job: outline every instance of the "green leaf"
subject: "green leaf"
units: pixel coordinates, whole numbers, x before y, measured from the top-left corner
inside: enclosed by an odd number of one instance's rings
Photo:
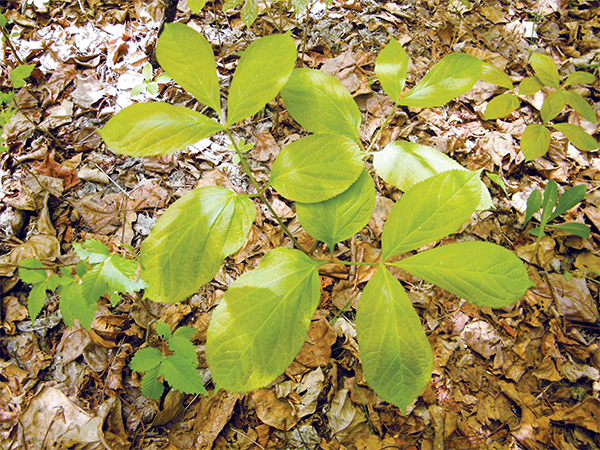
[[[30,319],[33,323],[41,311],[46,299],[46,283],[39,283],[34,285],[28,296],[28,310]]]
[[[541,117],[544,124],[548,123],[551,120],[558,116],[564,107],[566,103],[567,99],[565,95],[565,91],[560,90],[550,93],[545,99],[540,112]]]
[[[538,238],[536,242],[539,242],[544,235],[544,229],[546,225],[549,221],[550,216],[554,208],[557,203],[558,197],[558,193],[557,184],[553,180],[549,180],[546,185],[544,192],[542,203],[542,210],[540,222],[540,227],[538,232],[536,235]]]
[[[214,54],[211,46],[203,35],[182,23],[166,23],[156,47],[156,56],[161,66],[178,84],[202,103],[208,106],[220,114],[221,112],[220,93]]]
[[[400,100],[399,105],[427,108],[441,106],[447,103],[454,98],[458,97],[470,90],[480,77],[481,73],[481,60],[467,54],[453,53],[446,56],[431,69],[419,83]]]
[[[544,125],[536,124],[528,124],[522,135],[520,145],[522,153],[525,155],[526,161],[530,161],[537,158],[545,155],[549,148],[551,137],[550,131]]]
[[[564,91],[566,98],[566,103],[572,108],[581,116],[587,120],[597,124],[597,120],[595,111],[592,107],[581,95],[574,91]]]
[[[145,372],[149,371],[162,363],[164,358],[162,353],[158,349],[151,347],[146,347],[137,351],[130,363],[129,366],[132,370],[139,372]]]
[[[244,4],[241,11],[241,19],[244,24],[249,28],[254,22],[258,16],[258,6],[255,0],[245,0]]]
[[[112,117],[101,131],[102,136],[107,146],[115,153],[131,156],[148,156],[169,154],[182,150],[187,146],[193,144],[206,137],[223,130],[221,125],[205,116],[189,109],[160,102],[140,103],[129,106]]]
[[[595,82],[596,78],[594,74],[589,73],[581,71],[577,71],[570,74],[564,84],[565,87],[578,84],[592,84]]]
[[[181,392],[191,394],[200,394],[209,396],[204,386],[202,378],[197,369],[197,364],[184,357],[180,357],[177,355],[169,355],[164,361],[161,368],[165,379],[171,387]]]
[[[279,154],[274,162],[271,174],[270,183],[276,190],[288,199],[305,203],[313,203],[327,200],[344,191],[357,180],[363,169],[363,160],[366,155],[354,141],[338,135],[324,134],[317,134],[308,136],[293,142],[284,148]]]
[[[22,87],[26,84],[25,78],[29,77],[36,65],[31,65],[23,64],[10,71],[9,77],[13,85],[13,89],[18,89]]]
[[[534,53],[531,57],[530,64],[533,68],[536,75],[543,84],[557,89],[559,88],[560,80],[556,64],[549,56],[537,53]]]
[[[549,215],[548,221],[551,221],[556,218],[563,214],[575,206],[583,200],[585,196],[586,190],[586,185],[578,185],[568,189],[561,195],[556,207],[550,216]]]
[[[104,262],[96,265],[82,277],[82,282],[81,289],[84,297],[89,302],[93,302],[104,295],[110,295],[117,292],[130,293],[143,289],[146,286],[143,280],[133,280],[138,277],[136,273],[138,266],[138,262],[134,260],[129,260],[118,255],[113,255]]]
[[[526,267],[514,253],[500,246],[485,242],[466,241],[459,243],[441,246],[415,255],[393,264],[424,280],[437,285],[451,293],[467,300],[471,303],[481,306],[487,306],[497,308],[507,306],[519,300],[525,293],[527,289],[536,285],[529,279]]]
[[[236,392],[245,392],[262,387],[271,382],[289,366],[304,344],[312,317],[320,300],[320,282],[317,268],[318,264],[297,250],[281,247],[268,252],[255,269],[242,275],[229,288],[213,314],[207,336],[206,355],[217,389],[225,389]]]
[[[102,263],[110,257],[110,252],[106,245],[100,241],[94,239],[92,240],[87,240],[81,243],[73,243],[72,245],[75,252],[80,259],[83,260],[87,259],[90,264]]]
[[[225,258],[239,250],[244,243],[254,220],[256,212],[254,204],[246,197],[218,187],[202,187],[194,190],[182,197],[170,206],[155,224],[150,235],[142,243],[140,260],[142,267],[142,277],[148,285],[146,293],[153,300],[165,303],[174,303],[183,300],[211,280],[218,271]]]
[[[290,35],[272,35],[255,40],[244,52],[240,60],[231,83],[228,100],[228,127],[255,114],[264,107],[266,103],[273,99],[285,85],[293,70],[296,59],[296,46]]]
[[[309,0],[292,0],[292,5],[296,14],[300,14],[306,10],[308,6]]]
[[[0,13],[0,27],[2,27],[4,28],[8,22],[7,21],[6,16],[4,14]]]
[[[508,116],[520,106],[520,101],[513,93],[506,93],[495,97],[487,104],[484,116],[485,120],[491,120]]]
[[[424,245],[447,236],[459,229],[475,210],[479,201],[481,192],[479,173],[466,171],[454,170],[435,175],[415,185],[402,196],[392,209],[383,230],[382,237],[382,261],[399,254],[416,249]]]
[[[162,396],[164,389],[163,384],[156,379],[160,376],[161,364],[149,370],[142,378],[141,385],[141,391],[143,396],[149,397],[154,400],[158,400]]]
[[[193,327],[183,326],[183,327],[176,328],[178,329],[173,333],[173,338],[180,338],[184,339],[188,341],[193,337],[198,330],[197,329]]]
[[[568,123],[559,123],[551,125],[553,128],[559,131],[576,147],[580,150],[587,151],[597,150],[600,146],[594,137],[590,136],[582,127]]]
[[[222,7],[222,10],[225,11],[235,8],[237,6],[242,3],[243,0],[226,0]]]
[[[191,341],[190,343],[190,337],[184,336],[174,336],[169,342],[169,349],[174,352],[176,356],[181,358],[185,358],[191,362],[196,367],[198,363],[198,359],[195,347]]]
[[[374,392],[384,400],[397,406],[406,414],[406,408],[422,391],[430,381],[433,364],[433,358],[430,344],[409,298],[399,282],[385,268],[380,266],[373,278],[368,282],[361,296],[357,312],[356,323],[360,355],[365,378]]]
[[[294,69],[288,82],[282,90],[281,95],[287,109],[291,116],[308,131],[314,133],[331,133],[347,137],[357,142],[360,141],[359,131],[361,120],[361,115],[357,105],[349,92],[337,79],[318,70],[304,69]]]
[[[486,172],[486,176],[493,182],[499,186],[501,187],[501,188],[507,197],[509,194],[507,190],[506,184],[503,178],[497,174],[490,172]]]
[[[404,87],[406,79],[408,64],[408,55],[400,44],[391,36],[389,43],[379,54],[376,60],[375,72],[386,94],[391,98],[394,103],[398,103]]]
[[[158,92],[158,84],[155,82],[151,82],[147,84],[146,88],[149,94],[152,95],[156,95]]]
[[[162,321],[158,321],[157,323],[156,321],[156,333],[164,339],[166,340],[170,340],[172,336],[172,333],[170,327],[166,323]]]
[[[152,80],[153,70],[152,66],[150,63],[146,63],[148,64],[145,64],[142,70],[142,74],[145,80],[149,81]]]
[[[486,82],[494,84],[499,86],[504,87],[512,91],[514,89],[512,81],[510,77],[505,73],[492,64],[484,62],[482,64],[481,79]]]
[[[373,160],[373,165],[377,174],[386,182],[395,186],[401,190],[406,191],[416,184],[436,174],[452,170],[467,170],[457,162],[438,150],[431,147],[404,141],[397,141],[389,144],[381,151],[374,153]],[[490,194],[484,183],[480,181],[482,192],[480,201],[477,207],[478,210],[487,210],[493,206]]]
[[[533,95],[537,92],[544,87],[544,85],[537,75],[533,77],[529,77],[522,80],[519,86],[519,95]]]
[[[22,260],[19,264],[19,277],[24,283],[31,284],[41,283],[46,281],[48,277],[43,265],[38,259],[32,258],[33,259]]]
[[[187,0],[188,6],[192,11],[193,12],[197,14],[198,13],[202,10],[206,3],[206,0]]]
[[[173,80],[172,79],[166,72],[161,74],[156,78],[155,82],[159,84],[164,84],[169,82]]]
[[[296,202],[296,208],[299,222],[306,231],[313,237],[327,244],[331,250],[336,243],[348,239],[361,230],[369,221],[373,213],[376,194],[373,180],[367,171],[363,170],[357,181],[352,184],[346,191],[326,201],[308,204]]]
[[[584,224],[571,222],[567,222],[567,223],[551,225],[547,225],[548,228],[558,229],[583,238],[586,239],[590,238],[591,234],[591,230],[588,226]]]
[[[134,96],[138,95],[146,89],[146,83],[140,83],[132,88],[132,90],[130,94],[130,97],[134,97]]]
[[[73,328],[75,318],[87,330],[89,330],[94,319],[97,308],[97,301],[88,301],[83,295],[81,289],[81,285],[77,283],[73,280],[69,283],[63,283],[59,285],[58,290],[60,298],[60,311],[63,319],[69,328]]]
[[[538,212],[541,206],[542,202],[542,193],[537,189],[532,191],[527,201],[527,205],[524,223],[525,226],[537,211]]]

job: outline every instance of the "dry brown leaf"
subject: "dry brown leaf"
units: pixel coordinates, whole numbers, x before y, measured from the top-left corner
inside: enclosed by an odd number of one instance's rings
[[[299,418],[296,410],[288,400],[284,398],[278,398],[272,391],[265,389],[260,389],[252,392],[252,399],[256,407],[256,413],[259,419],[264,423],[274,428],[285,431],[289,430],[297,424]]]
[[[302,348],[296,357],[296,361],[307,367],[313,368],[328,364],[331,357],[331,346],[335,343],[337,336],[334,330],[326,319],[322,318],[311,323],[309,332],[306,340]]]
[[[67,190],[79,183],[76,170],[65,166],[55,161],[52,154],[48,154],[41,163],[37,165],[34,169],[36,173],[50,177],[62,179],[64,183],[64,190]]]

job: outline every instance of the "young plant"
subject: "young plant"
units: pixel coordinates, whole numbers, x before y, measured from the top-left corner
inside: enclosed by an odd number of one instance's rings
[[[74,319],[78,320],[83,327],[89,330],[97,308],[96,301],[103,296],[108,296],[114,307],[121,299],[119,293],[132,293],[142,289],[146,286],[136,275],[138,264],[136,260],[129,259],[115,254],[111,255],[108,249],[102,242],[95,240],[89,240],[79,244],[74,242],[73,247],[81,261],[76,267],[75,273],[68,267],[59,267],[59,273],[47,273],[42,263],[36,259],[23,260],[20,264],[19,271],[19,277],[23,282],[34,285],[28,297],[28,308],[30,319],[34,322],[41,310],[46,300],[46,291],[57,291],[60,299],[59,306],[62,317],[68,326],[72,328]]]
[[[263,202],[298,249],[283,247],[269,251],[255,268],[234,281],[215,310],[207,333],[206,356],[216,388],[245,392],[268,385],[288,367],[304,343],[320,297],[319,268],[328,263],[377,265],[377,272],[364,288],[357,312],[357,330],[365,378],[378,395],[405,410],[431,379],[432,350],[406,292],[387,268],[398,267],[481,306],[502,307],[517,301],[532,284],[522,263],[512,252],[493,244],[472,241],[441,246],[395,262],[395,256],[419,249],[458,230],[476,209],[490,208],[491,199],[477,172],[471,172],[433,148],[399,140],[372,154],[378,136],[365,151],[359,136],[361,113],[349,92],[336,79],[317,70],[295,69],[296,48],[290,35],[274,35],[256,40],[244,51],[231,82],[227,102],[227,115],[221,109],[219,88],[213,51],[204,37],[182,24],[167,24],[155,51],[160,64],[181,86],[218,114],[220,123],[194,111],[164,103],[134,104],[112,117],[101,132],[107,146],[116,153],[132,156],[170,154],[222,130],[231,137],[237,156],[257,193],[237,194],[221,187],[198,187],[172,204],[159,219],[141,247],[141,275],[148,285],[146,295],[156,301],[170,303],[184,300],[213,278],[225,259],[243,247],[257,213],[253,198]],[[481,75],[481,61],[464,53],[447,55],[408,93],[402,97],[409,57],[393,38],[377,59],[376,72],[383,88],[395,103],[394,112],[399,106],[438,107],[469,90]],[[311,134],[286,146],[275,159],[268,184],[260,186],[229,128],[256,113],[280,92],[287,110]],[[375,185],[363,163],[371,157],[377,175],[406,192],[393,208],[383,229],[381,261],[372,263],[344,261],[333,258],[334,245],[355,235],[370,221],[375,201]],[[264,196],[269,187],[296,204],[299,222],[310,235],[328,245],[331,255],[320,260],[303,249]]]
[[[142,73],[144,80],[143,82],[133,87],[130,96],[133,97],[139,94],[145,90],[151,95],[156,95],[158,92],[159,84],[167,83],[172,80],[167,73],[163,73],[157,76],[155,80],[153,80],[153,69],[151,64],[147,63],[143,68]]]
[[[163,383],[157,380],[161,377],[173,388],[183,393],[208,395],[197,370],[198,362],[195,347],[190,340],[197,330],[191,327],[180,327],[173,333],[166,323],[159,321],[156,325],[156,333],[166,341],[171,354],[166,356],[158,349],[151,347],[146,347],[138,350],[129,365],[132,370],[145,373],[142,378],[141,387],[142,394],[156,400],[162,396],[164,389]]]
[[[530,63],[536,75],[525,79],[520,83],[518,94],[516,93],[510,77],[491,64],[484,63],[482,74],[483,80],[508,89],[509,91],[492,99],[486,107],[484,119],[488,120],[506,117],[520,107],[522,96],[533,95],[546,86],[552,90],[546,97],[540,110],[541,123],[532,123],[527,125],[521,139],[521,149],[527,161],[543,156],[548,151],[551,139],[550,128],[560,131],[574,146],[583,151],[592,151],[600,147],[597,141],[578,125],[567,123],[551,123],[562,111],[566,104],[582,117],[592,122],[597,123],[595,110],[579,93],[565,88],[579,84],[590,84],[595,82],[596,78],[593,74],[579,71],[570,74],[561,86],[557,68],[553,60],[545,55],[536,53],[531,56]]]
[[[544,228],[558,229],[583,238],[589,238],[591,232],[589,227],[584,224],[573,222],[568,222],[557,224],[548,224],[575,206],[583,200],[585,196],[586,189],[585,185],[578,185],[570,188],[563,193],[559,200],[557,184],[553,180],[549,180],[546,185],[543,196],[539,190],[534,190],[528,198],[524,225],[528,223],[536,212],[541,211],[540,226],[528,231],[532,234],[537,237],[536,243],[539,243],[544,234]]]

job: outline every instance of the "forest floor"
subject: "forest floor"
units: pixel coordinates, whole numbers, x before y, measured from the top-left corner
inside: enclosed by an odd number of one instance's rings
[[[518,302],[501,310],[475,306],[417,279],[403,279],[435,354],[432,381],[405,414],[378,398],[365,382],[359,358],[354,316],[361,289],[375,272],[372,266],[321,273],[322,297],[305,346],[292,365],[272,386],[246,394],[216,392],[207,377],[210,398],[171,391],[156,402],[140,395],[140,375],[127,366],[141,345],[156,345],[155,322],[196,327],[195,343],[201,368],[206,368],[204,348],[210,315],[233,280],[255,265],[270,248],[291,244],[268,210],[261,210],[246,245],[227,262],[214,280],[186,301],[166,306],[129,294],[115,307],[102,298],[90,332],[63,324],[56,295],[50,296],[35,323],[28,319],[27,296],[31,287],[19,281],[15,267],[21,259],[35,257],[62,264],[74,261],[72,243],[96,238],[118,253],[127,243],[137,250],[156,220],[172,202],[197,186],[215,185],[243,192],[249,183],[233,160],[227,136],[217,134],[171,156],[123,158],[106,149],[98,130],[119,110],[135,102],[158,100],[199,109],[200,105],[172,81],[159,85],[159,93],[130,96],[131,89],[144,81],[142,70],[154,45],[164,12],[156,1],[83,0],[22,5],[25,0],[0,1],[19,59],[37,67],[16,96],[20,110],[4,128],[8,151],[1,155],[1,212],[0,449],[211,449],[561,449],[600,449],[600,323],[598,314],[600,261],[600,158],[596,152],[580,152],[556,131],[546,156],[526,163],[518,145],[525,126],[541,107],[539,95],[524,100],[522,113],[486,122],[482,112],[491,98],[505,90],[480,80],[470,92],[438,109],[399,108],[384,131],[377,147],[402,139],[437,148],[472,170],[483,169],[504,179],[506,191],[485,176],[496,208],[476,215],[445,243],[471,236],[509,248],[527,263],[531,279],[537,284]],[[239,9],[223,12],[220,4],[209,4],[197,15],[181,0],[175,19],[202,32],[214,48],[220,80],[226,86],[242,50],[257,37],[288,30],[296,40],[304,67],[320,69],[338,78],[350,90],[363,115],[361,138],[370,142],[392,107],[374,74],[375,57],[393,34],[410,56],[407,85],[412,88],[437,61],[450,52],[467,52],[497,66],[517,83],[533,73],[527,62],[530,52],[540,48],[556,62],[562,79],[581,65],[596,76],[595,84],[575,87],[599,113],[600,34],[599,5],[596,1],[526,0],[486,2],[415,0],[388,3],[365,0],[313,5],[310,15],[295,16],[277,4],[269,12],[261,5],[258,18],[250,30],[241,22]],[[560,193],[575,185],[586,185],[585,200],[564,215],[564,220],[588,224],[592,231],[588,240],[556,229],[542,239],[539,258],[533,258],[535,238],[523,224],[527,197],[550,180],[557,182]],[[256,144],[248,154],[256,177],[265,181],[279,149],[300,137],[301,130],[277,100],[235,130],[236,135]],[[401,192],[377,178],[377,205],[368,227],[336,250],[360,261],[377,260],[383,223]],[[293,204],[270,193],[275,209],[302,243],[312,239],[299,227]],[[576,123],[598,139],[598,126],[565,107],[555,121]],[[8,88],[8,72],[18,64],[13,50],[4,43],[0,81]]]

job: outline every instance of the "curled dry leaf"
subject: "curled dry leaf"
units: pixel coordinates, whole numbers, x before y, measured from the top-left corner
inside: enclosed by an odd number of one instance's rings
[[[274,428],[285,431],[289,430],[296,425],[299,420],[297,412],[290,402],[284,398],[278,398],[272,391],[265,389],[260,389],[252,392],[252,399],[255,403],[257,416],[262,422]]]

